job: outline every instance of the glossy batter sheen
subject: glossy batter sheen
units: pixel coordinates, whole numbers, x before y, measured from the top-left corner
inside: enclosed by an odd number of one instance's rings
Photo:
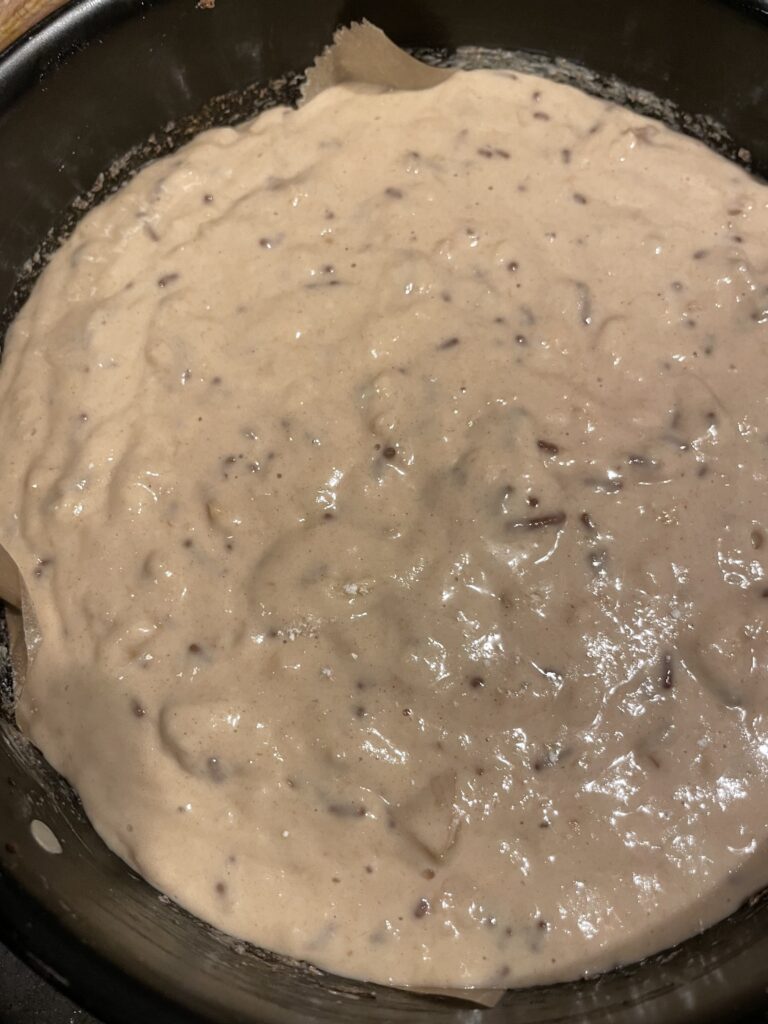
[[[10,333],[0,383],[0,537],[22,569],[43,636],[19,702],[20,725],[77,790],[104,840],[155,885],[204,918],[257,943],[349,975],[407,986],[511,986],[598,971],[666,946],[725,914],[768,876],[765,859],[768,796],[766,472],[768,468],[768,198],[765,187],[698,144],[628,112],[543,80],[474,71],[425,92],[381,94],[335,86],[298,112],[279,108],[238,129],[215,129],[149,169],[86,218],[50,264]]]

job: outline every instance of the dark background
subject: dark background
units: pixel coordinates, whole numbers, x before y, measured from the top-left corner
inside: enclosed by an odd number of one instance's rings
[[[69,1000],[47,983],[0,944],[0,1024],[101,1024],[98,1020],[77,1007]],[[768,1024],[768,1009],[763,1014],[744,1021],[744,1024]]]
[[[51,987],[28,967],[0,945],[0,1024],[100,1024],[96,1019],[88,1015]]]

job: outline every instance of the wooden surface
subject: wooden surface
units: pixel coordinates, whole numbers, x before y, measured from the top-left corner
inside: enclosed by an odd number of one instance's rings
[[[0,52],[42,18],[64,4],[65,0],[0,0]]]

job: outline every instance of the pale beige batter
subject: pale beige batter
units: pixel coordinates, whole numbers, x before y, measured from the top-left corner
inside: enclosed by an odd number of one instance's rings
[[[628,112],[538,78],[460,73],[431,91],[381,94],[335,86],[298,112],[278,109],[241,128],[208,131],[175,156],[156,163],[86,218],[48,267],[9,335],[0,384],[0,537],[22,570],[43,636],[19,702],[20,725],[77,790],[104,840],[155,885],[204,918],[257,943],[346,974],[404,985],[511,986],[596,972],[668,945],[726,913],[768,876],[765,860],[768,787],[768,511],[768,190],[698,144]]]

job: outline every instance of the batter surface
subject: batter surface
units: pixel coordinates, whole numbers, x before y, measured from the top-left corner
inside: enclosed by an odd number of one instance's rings
[[[505,987],[596,972],[668,945],[721,916],[768,877],[765,861],[768,795],[767,661],[768,197],[765,187],[700,145],[620,108],[537,78],[472,71],[425,92],[384,94],[335,86],[297,112],[279,108],[240,128],[207,131],[175,156],[156,162],[86,218],[54,258],[9,333],[0,382],[0,538],[20,567],[42,632],[17,708],[20,726],[76,788],[101,835],[118,854],[184,906],[236,935],[349,975],[398,984]]]

